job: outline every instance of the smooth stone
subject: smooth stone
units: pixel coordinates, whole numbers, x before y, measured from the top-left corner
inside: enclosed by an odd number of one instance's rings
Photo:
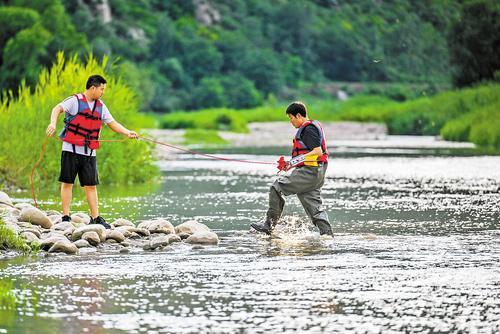
[[[155,249],[161,246],[167,246],[169,243],[169,238],[170,237],[161,235],[154,237],[150,242],[152,250],[153,249]]]
[[[22,228],[32,228],[36,226],[37,225],[34,225],[28,222],[23,222],[19,221],[18,223],[17,221],[17,225]]]
[[[58,224],[62,222],[62,216],[59,214],[55,215],[49,215],[48,217],[52,222],[54,224]]]
[[[141,237],[138,233],[134,232],[130,232],[129,238],[132,239],[139,239]]]
[[[13,203],[8,194],[2,191],[0,191],[0,202],[8,205],[13,206]]]
[[[84,233],[89,232],[95,232],[97,233],[99,237],[101,242],[105,241],[106,239],[106,229],[101,225],[96,224],[92,224],[90,225],[86,225],[76,228],[72,235],[71,240],[75,241],[81,238]]]
[[[48,250],[58,241],[63,240],[68,241],[68,239],[63,236],[51,236],[51,237],[44,239],[43,238],[40,242],[40,246],[42,250]]]
[[[166,247],[162,247],[162,251],[173,251],[174,249],[173,247],[169,246],[164,246]]]
[[[81,248],[91,247],[90,243],[87,240],[81,239],[79,240],[78,240],[73,243],[76,247],[80,249]]]
[[[193,250],[197,250],[204,249],[204,248],[203,246],[198,244],[199,245],[194,245],[190,248]]]
[[[128,226],[130,226],[135,227],[135,225],[130,221],[126,219],[120,218],[118,219],[116,219],[113,223],[109,224],[115,227]]]
[[[33,207],[32,205],[28,203],[25,203],[21,202],[23,203],[18,203],[14,205],[14,207],[22,211],[22,209],[26,208],[27,207]]]
[[[197,220],[189,220],[175,227],[175,233],[179,234],[184,233],[191,234],[189,235],[199,232],[210,232],[210,229],[205,225],[196,221]]]
[[[157,219],[150,220],[142,222],[138,225],[138,228],[142,228],[146,229],[151,233],[156,233],[171,234],[175,233],[175,229],[173,225],[168,221],[165,219],[161,218],[157,218]]]
[[[121,246],[126,247],[130,247],[130,243],[128,241],[124,241],[120,243]]]
[[[55,225],[50,229],[55,230],[65,231],[69,228],[71,228],[75,229],[74,225],[70,222],[58,222],[60,223],[55,223]]]
[[[122,253],[129,253],[130,251],[131,250],[127,247],[124,247],[120,249],[119,252]]]
[[[67,239],[65,240],[59,240],[55,242],[49,250],[48,252],[51,253],[58,252],[62,252],[68,254],[74,254],[78,253],[78,249],[77,246],[72,243],[68,240]]]
[[[23,231],[25,232],[21,232],[20,235],[23,239],[24,238],[27,243],[38,242],[39,242],[39,238],[33,233],[29,231]]]
[[[35,228],[22,228],[21,230],[20,228],[19,234],[21,234],[25,232],[29,232],[34,234],[38,237],[36,238],[41,238],[42,234],[40,231]]]
[[[20,216],[20,212],[22,211],[14,207],[6,206],[2,206],[0,203],[0,206],[2,209],[3,210],[2,215],[6,216],[10,216],[16,219],[17,220]]]
[[[186,239],[186,242],[192,244],[204,244],[217,245],[219,241],[217,234],[213,232],[196,232]]]
[[[101,240],[97,232],[93,231],[87,231],[89,232],[85,232],[80,239],[88,241],[91,245],[96,246],[101,242]]]
[[[49,230],[47,231],[48,230],[44,231],[41,237],[41,239],[46,239],[52,237],[64,237],[66,238],[65,234],[64,236],[64,231],[59,231]]]
[[[170,234],[172,235],[168,235],[169,243],[170,244],[178,242],[182,242],[181,237],[179,237],[179,236],[175,234]]]
[[[125,239],[125,237],[120,231],[116,230],[108,230],[110,229],[106,230],[106,240],[113,239],[119,243],[123,242]]]
[[[150,232],[146,229],[133,226],[121,226],[114,229],[122,233],[126,237],[128,237],[132,234],[130,233],[135,233],[144,236],[149,236],[150,234]]]
[[[89,215],[84,213],[75,213],[71,215],[71,220],[76,223],[80,224],[84,224],[86,225],[90,223],[90,219],[91,219]]]
[[[106,243],[110,244],[114,244],[118,243],[116,240],[112,239],[108,239],[107,238]]]
[[[19,220],[22,221],[26,222],[30,222],[33,224],[38,225],[44,227],[42,228],[50,229],[53,225],[52,221],[40,210],[34,207],[25,207],[21,212]]]

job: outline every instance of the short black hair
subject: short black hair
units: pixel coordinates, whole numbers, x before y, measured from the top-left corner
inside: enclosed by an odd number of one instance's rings
[[[293,102],[288,106],[286,110],[286,114],[290,114],[296,117],[297,115],[298,114],[299,114],[304,117],[307,117],[307,108],[305,104],[303,102],[299,101],[294,101],[296,102]]]
[[[92,87],[92,86],[97,87],[98,87],[102,84],[106,84],[108,82],[100,75],[93,75],[89,77],[86,84],[86,89],[88,89]]]

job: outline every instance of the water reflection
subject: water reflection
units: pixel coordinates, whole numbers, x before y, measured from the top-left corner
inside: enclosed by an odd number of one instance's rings
[[[232,165],[183,156],[184,161],[165,161],[161,163],[164,173],[161,184],[150,191],[134,193],[132,188],[117,197],[102,192],[103,208],[110,217],[124,216],[136,220],[161,216],[169,218],[174,224],[195,218],[215,229],[221,238],[220,246],[195,249],[185,244],[176,244],[171,251],[149,253],[138,250],[124,255],[111,248],[102,254],[91,253],[74,257],[59,256],[37,259],[17,259],[0,262],[1,279],[12,279],[15,286],[28,285],[38,293],[38,317],[23,314],[20,321],[6,327],[13,332],[51,333],[55,331],[70,333],[214,332],[223,333],[246,332],[406,332],[500,332],[499,228],[500,218],[500,157],[389,157],[340,158],[333,161],[323,193],[324,203],[330,215],[335,235],[333,240],[321,239],[296,199],[288,197],[284,216],[271,238],[249,231],[249,224],[263,219],[267,201],[267,190],[274,177],[274,170],[260,166]],[[253,160],[273,160],[272,156],[247,156]]]

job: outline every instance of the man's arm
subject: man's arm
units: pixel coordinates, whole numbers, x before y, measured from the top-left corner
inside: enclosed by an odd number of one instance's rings
[[[107,123],[108,127],[113,131],[117,133],[122,134],[130,138],[138,138],[138,134],[134,131],[129,130],[116,121],[112,121],[109,123]]]
[[[54,135],[56,128],[57,120],[59,115],[64,112],[64,110],[61,105],[56,105],[52,110],[51,114],[50,123],[47,128],[46,131],[47,136],[51,137],[52,136]]]

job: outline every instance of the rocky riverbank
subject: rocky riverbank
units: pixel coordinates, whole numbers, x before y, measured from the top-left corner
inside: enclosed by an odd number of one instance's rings
[[[111,229],[105,229],[102,225],[90,224],[90,217],[83,213],[72,214],[70,222],[63,222],[61,213],[51,210],[45,212],[27,203],[14,203],[6,193],[0,191],[0,216],[5,226],[22,239],[29,245],[36,245],[42,252],[71,254],[88,253],[103,251],[126,253],[133,251],[173,250],[177,244],[188,244],[197,249],[206,245],[216,245],[220,242],[218,236],[205,225],[194,220],[190,220],[176,226],[172,225],[168,220],[161,218],[135,222],[122,218],[114,220],[111,224]],[[5,249],[0,257],[5,257],[11,250]]]

